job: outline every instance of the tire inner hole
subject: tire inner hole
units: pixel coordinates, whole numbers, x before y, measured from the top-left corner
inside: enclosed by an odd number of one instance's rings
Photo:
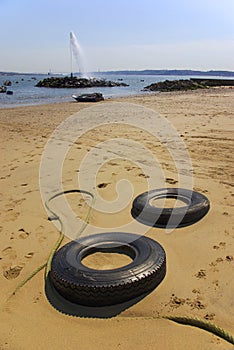
[[[136,255],[135,251],[131,247],[127,245],[125,246],[113,247],[113,245],[105,244],[102,243],[102,247],[98,246],[93,247],[89,247],[85,250],[83,252],[81,257],[81,261],[83,265],[91,269],[100,270],[112,270],[117,269],[130,264],[134,259]]]
[[[153,206],[160,208],[178,208],[186,206],[189,204],[189,200],[188,199],[181,196],[175,196],[169,195],[167,196],[158,196],[154,198],[152,198],[149,202],[150,205]]]

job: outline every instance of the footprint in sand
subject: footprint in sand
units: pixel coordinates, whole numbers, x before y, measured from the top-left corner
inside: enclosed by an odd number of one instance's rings
[[[225,259],[227,262],[230,262],[234,260],[233,256],[231,255],[227,255]]]
[[[140,177],[147,178],[149,178],[151,177],[142,173],[141,173],[137,175]]]
[[[5,179],[11,176],[11,174],[7,174],[9,175],[4,176],[3,175],[0,179]]]
[[[201,269],[196,275],[195,273],[195,277],[200,278],[198,279],[204,278],[205,280],[206,276],[206,270]]]
[[[25,192],[22,194],[26,194],[24,195],[32,193],[34,191],[30,190]],[[17,187],[16,185],[15,187]]]
[[[17,205],[21,205],[22,203],[25,199],[26,198],[21,198],[23,199],[16,200],[12,202]]]
[[[99,188],[103,188],[107,187],[110,183],[101,183],[96,186]]]
[[[7,212],[5,219],[7,221],[15,221],[20,215],[20,213],[18,212],[13,212],[13,209],[8,209]]]
[[[219,280],[215,280],[211,283],[216,287],[219,287]]]
[[[166,178],[166,183],[173,184],[179,183],[177,182],[179,181],[172,179],[174,178]]]
[[[207,314],[203,317],[207,320],[210,321],[214,319],[215,315],[214,313],[209,313],[211,314]]]
[[[40,225],[36,230],[36,236],[38,239],[39,243],[43,243],[47,238],[44,234],[45,233],[45,229],[44,226]]]
[[[220,242],[219,245],[215,245],[214,244],[213,249],[217,250],[221,248],[223,248],[223,250],[226,246],[226,242]]]
[[[9,279],[14,279],[18,277],[23,267],[22,265],[13,265],[15,266],[11,266],[7,268],[5,267],[3,270],[3,275],[6,279],[11,280]]]
[[[198,192],[204,193],[208,193],[208,190],[203,189],[198,187],[194,187],[194,190]]]
[[[10,246],[8,247],[7,247],[4,249],[2,251],[3,256],[8,258],[12,260],[16,259],[17,257],[16,251]]]
[[[11,232],[10,239],[11,240],[15,239],[14,234],[14,232]]]
[[[24,258],[31,259],[33,257],[34,253],[35,252],[30,252],[24,256],[26,257]]]
[[[172,294],[172,295],[169,302],[165,306],[169,305],[172,309],[177,308],[183,305],[187,305],[191,307],[192,311],[194,309],[205,309],[206,307],[202,302],[200,297],[198,296],[197,295],[195,299],[185,298],[187,299],[177,297],[176,295]]]
[[[130,171],[136,169],[136,167],[125,167],[125,168],[126,171]]]
[[[11,167],[10,170],[13,171],[19,167],[15,166],[13,167]]]
[[[24,239],[29,238],[27,237],[31,234],[30,233],[26,231],[22,228],[17,231],[20,232],[19,237],[19,238]]]
[[[219,263],[223,262],[223,259],[221,258],[217,258],[215,261],[210,263],[209,265],[213,267],[214,266],[215,266]]]

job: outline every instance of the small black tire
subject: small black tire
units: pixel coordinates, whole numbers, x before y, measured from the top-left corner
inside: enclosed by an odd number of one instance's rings
[[[111,233],[97,234],[83,238],[78,241],[73,241],[65,245],[54,255],[51,266],[50,279],[58,293],[68,300],[79,305],[94,306],[105,306],[119,304],[133,299],[151,291],[158,286],[165,276],[166,272],[166,257],[165,252],[160,244],[149,238],[133,234],[118,232]],[[129,256],[134,260],[131,263],[125,266],[111,270],[97,270],[89,268],[82,263],[82,259],[87,256],[96,252],[104,252],[125,254]]]
[[[132,216],[137,220],[142,223],[152,227],[167,228],[175,228],[188,226],[193,224],[206,215],[210,207],[209,201],[206,196],[191,190],[179,188],[162,188],[143,193],[136,197],[133,202],[131,212]],[[182,207],[172,208],[162,208],[151,205],[149,201],[155,200],[161,198],[171,198],[178,199],[186,203],[186,205]]]

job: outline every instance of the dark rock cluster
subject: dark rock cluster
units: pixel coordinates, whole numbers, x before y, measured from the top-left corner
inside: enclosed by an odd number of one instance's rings
[[[144,90],[155,91],[169,92],[170,91],[178,91],[195,90],[201,88],[207,88],[207,84],[200,82],[199,83],[188,79],[185,80],[166,80],[162,82],[154,83],[150,85],[145,87]]]
[[[217,79],[195,78],[190,78],[192,79],[178,80],[166,80],[162,82],[154,83],[150,85],[145,87],[144,90],[149,91],[160,91],[165,92],[176,91],[197,90],[197,89],[213,87],[224,86],[234,86],[234,80],[230,79]]]
[[[222,79],[208,78],[210,79],[204,78],[191,78],[190,80],[199,84],[203,84],[210,87],[225,86],[234,86],[234,80],[232,79]]]
[[[86,78],[72,77],[67,76],[65,77],[52,77],[41,80],[36,84],[36,87],[40,87],[59,88],[80,88],[101,87],[105,87],[124,86],[128,86],[127,84],[123,83],[108,81],[104,79],[89,78],[91,79]]]

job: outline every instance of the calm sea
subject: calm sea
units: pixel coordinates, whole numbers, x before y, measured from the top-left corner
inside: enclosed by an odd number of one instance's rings
[[[7,89],[13,91],[13,95],[8,95],[5,93],[0,93],[0,108],[23,106],[29,105],[33,105],[74,101],[71,96],[73,94],[79,95],[84,93],[101,92],[106,99],[109,98],[136,95],[146,93],[142,91],[145,86],[159,81],[181,79],[188,79],[193,76],[167,76],[145,75],[114,75],[106,74],[101,73],[100,76],[96,75],[94,76],[118,82],[123,82],[129,85],[128,87],[113,87],[77,89],[64,89],[35,87],[36,82],[49,76],[47,75],[8,75],[0,76],[0,86],[2,86],[5,80],[9,80],[13,83]]]

